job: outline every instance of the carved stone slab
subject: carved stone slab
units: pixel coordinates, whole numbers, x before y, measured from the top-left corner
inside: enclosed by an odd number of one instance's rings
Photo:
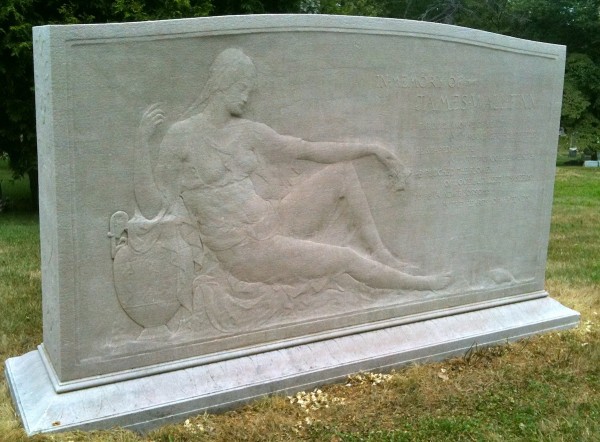
[[[139,431],[146,431],[158,426],[183,420],[191,415],[217,411],[241,405],[266,394],[291,394],[297,391],[310,389],[328,382],[341,381],[350,373],[373,370],[389,370],[402,364],[432,361],[464,354],[476,346],[501,344],[537,333],[576,326],[579,320],[577,313],[546,297],[540,299],[464,313],[341,337],[258,354],[251,356],[226,360],[90,388],[57,394],[48,378],[46,368],[38,350],[9,360],[6,369],[10,388],[28,434],[84,429],[110,428],[120,426]],[[478,324],[476,330],[468,324]]]
[[[545,298],[544,280],[565,54],[563,47],[437,24],[368,18],[319,16],[247,16],[85,26],[45,26],[34,29],[40,192],[44,343],[33,358],[43,365],[54,394],[84,399],[83,387],[89,392],[148,376],[175,376],[229,360],[250,361],[267,351],[301,352],[321,343],[424,321],[467,312],[508,306],[519,312],[518,302]],[[575,313],[556,305],[562,320],[551,322],[556,328],[573,324]],[[27,388],[7,370],[16,402]],[[506,329],[506,339],[520,336],[518,320]],[[438,342],[450,352],[463,347],[455,343]],[[337,369],[332,359],[330,369],[342,376],[352,364]],[[478,323],[466,324],[476,341]],[[264,392],[284,388],[275,381]]]

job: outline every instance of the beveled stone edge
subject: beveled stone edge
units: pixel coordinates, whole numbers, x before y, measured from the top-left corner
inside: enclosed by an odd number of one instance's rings
[[[125,38],[159,37],[174,38],[188,35],[227,35],[240,33],[306,31],[353,32],[360,33],[398,35],[435,39],[441,39],[473,45],[549,58],[565,58],[566,46],[527,40],[470,28],[431,22],[390,18],[330,15],[316,14],[261,14],[187,18],[181,19],[139,22],[75,25],[44,25],[53,33],[60,34],[65,41],[69,41],[118,40]]]
[[[252,355],[326,340],[424,321],[512,304],[516,303],[548,297],[548,292],[542,290],[525,294],[516,295],[448,308],[425,312],[364,324],[357,325],[269,343],[255,345],[235,350],[230,350],[203,356],[198,356],[121,371],[100,375],[92,376],[70,381],[61,382],[45,350],[43,343],[38,346],[39,353],[55,391],[61,393],[94,387],[188,368]]]
[[[65,425],[39,425],[49,410],[76,409],[83,397],[87,411],[96,409],[94,401],[100,401],[98,406],[117,391],[119,396],[128,389],[136,391],[134,387],[138,382],[148,383],[150,379],[135,379],[123,382],[116,391],[111,384],[63,394],[52,393],[52,386],[41,361],[39,352],[33,351],[17,358],[8,359],[5,363],[5,371],[11,395],[28,434],[49,433],[78,429],[87,430],[121,426],[131,430],[143,432],[161,425],[182,420],[186,417],[208,411],[213,412],[232,408],[268,394],[286,394],[345,379],[347,375],[361,371],[379,370],[383,371],[413,363],[429,362],[463,354],[474,346],[491,346],[517,340],[536,334],[570,328],[578,324],[580,317],[578,313],[562,305],[551,298],[547,297],[483,310],[484,318],[480,318],[484,332],[472,321],[464,321],[470,328],[452,331],[442,337],[432,338],[428,333],[420,334],[422,342],[415,342],[416,346],[391,352],[381,351],[377,345],[367,346],[369,354],[358,356],[346,352],[339,362],[334,353],[343,350],[343,345],[328,346],[328,342],[314,343],[317,349],[312,349],[308,346],[300,346],[312,351],[320,348],[333,348],[334,352],[327,357],[328,365],[303,371],[295,366],[287,366],[287,373],[271,376],[268,380],[252,378],[221,387],[203,386],[204,390],[191,387],[191,391],[184,400],[174,402],[169,380],[176,382],[179,372],[169,372],[153,376],[152,386],[158,388],[150,397],[157,398],[134,410],[111,403],[110,411],[104,414]],[[30,373],[20,392],[39,408],[33,411],[29,421],[25,401],[20,400],[17,376],[13,373],[12,366],[28,361],[28,368],[34,366],[35,376]],[[284,364],[288,361],[284,350],[261,354],[254,357],[269,360],[271,365]],[[531,320],[524,320],[517,315],[506,317],[507,309],[517,309],[513,314],[518,312],[520,306],[533,312],[542,311],[540,315]],[[437,330],[446,322],[462,318],[444,316],[433,320],[420,323],[421,328]],[[190,374],[202,378],[203,367],[191,368]],[[403,325],[391,330],[392,334],[403,337]],[[335,340],[352,342],[356,339],[352,334]],[[374,331],[367,340],[377,339],[382,331]],[[253,365],[252,358],[241,358],[242,363]],[[505,314],[498,316],[493,313],[497,309],[505,309]],[[37,392],[43,390],[41,402],[37,398]],[[464,313],[469,316],[477,312]],[[36,410],[38,420],[34,422]],[[406,324],[410,327],[416,324]]]

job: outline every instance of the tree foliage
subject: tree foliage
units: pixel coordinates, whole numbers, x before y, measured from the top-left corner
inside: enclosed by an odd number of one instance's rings
[[[568,130],[578,133],[579,147],[586,149],[599,149],[600,133],[600,0],[514,0],[514,12],[520,16],[523,26],[514,29],[511,34],[519,37],[567,45],[567,55],[562,114],[562,125]]]
[[[36,154],[35,123],[35,108],[32,75],[32,57],[31,28],[26,19],[27,10],[16,2],[10,0],[0,8],[0,80],[2,87],[0,94],[0,152],[8,155],[11,168],[19,175],[29,172],[31,176],[35,175]]]
[[[318,12],[323,14],[342,15],[376,16],[383,16],[385,11],[385,10],[381,2],[370,0],[321,0],[320,4],[320,8]]]
[[[10,166],[16,177],[27,175],[30,181],[33,196],[36,197],[37,183],[37,167],[33,65],[32,26],[53,24],[99,23],[111,21],[132,21],[152,19],[173,18],[208,15],[213,9],[211,0],[102,0],[91,2],[76,0],[57,1],[23,0],[4,0],[0,5],[0,82],[3,86],[0,95],[0,153],[8,154]]]
[[[566,128],[578,133],[578,146],[591,151],[600,151],[600,64],[594,62],[588,54],[574,53],[567,58],[562,114],[562,123]]]
[[[600,0],[99,0],[92,2],[77,0],[3,0],[0,4],[0,82],[2,86],[0,94],[0,154],[7,154],[13,171],[17,176],[28,175],[35,191],[37,174],[31,26],[48,24],[96,23],[191,17],[196,16],[258,13],[315,13],[377,16],[433,21],[464,26],[535,40],[567,45],[568,53],[565,81],[562,123],[567,129],[591,135],[580,137],[585,143],[594,143],[600,134],[598,127],[600,122]]]

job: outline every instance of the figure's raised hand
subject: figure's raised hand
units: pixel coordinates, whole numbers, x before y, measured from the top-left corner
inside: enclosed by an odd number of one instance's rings
[[[151,105],[145,110],[143,114],[138,128],[138,132],[141,139],[147,141],[155,132],[157,127],[164,122],[165,118],[164,112],[161,108],[161,103],[156,103]]]

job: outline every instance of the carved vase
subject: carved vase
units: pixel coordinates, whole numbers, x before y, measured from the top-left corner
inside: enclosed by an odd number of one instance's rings
[[[145,328],[164,326],[171,320],[182,304],[180,300],[186,291],[192,291],[189,286],[190,268],[193,264],[190,249],[178,235],[176,227],[163,225],[159,234],[145,243],[141,240],[142,247],[134,247],[130,237],[129,244],[119,248],[115,254],[113,270],[117,297],[123,309],[133,321]],[[130,232],[134,229],[130,220],[129,227]]]

